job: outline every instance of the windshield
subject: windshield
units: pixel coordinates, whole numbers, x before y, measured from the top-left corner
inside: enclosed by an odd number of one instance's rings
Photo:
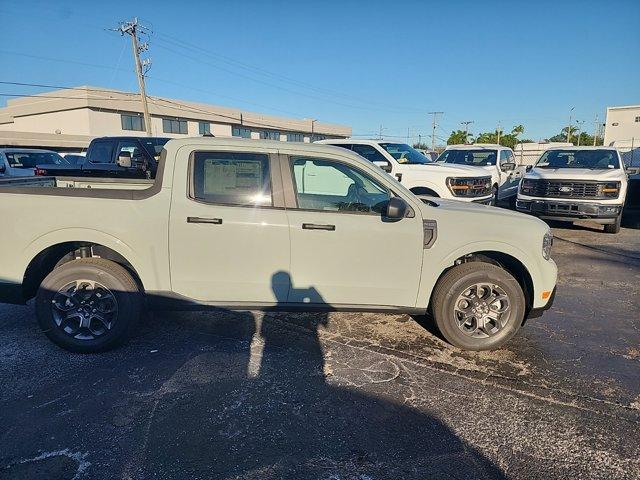
[[[540,157],[535,166],[538,168],[547,168],[551,169],[564,168],[610,169],[619,169],[620,165],[616,150],[549,150]]]
[[[453,149],[449,150],[445,150],[436,161],[446,163],[467,165],[472,166],[489,166],[496,165],[497,157],[497,150],[479,149],[471,149],[467,150],[459,149]]]
[[[38,165],[46,164],[65,165],[71,165],[71,163],[55,152],[48,152],[44,151],[40,152],[27,152],[14,151],[12,152],[5,152],[5,155],[11,168],[34,168]]]
[[[431,163],[431,160],[413,148],[406,144],[392,143],[380,143],[379,145],[387,152],[395,158],[398,163],[403,164],[424,164]]]
[[[159,157],[160,154],[164,146],[169,140],[169,138],[160,138],[140,138],[141,142],[148,153],[154,157]]]

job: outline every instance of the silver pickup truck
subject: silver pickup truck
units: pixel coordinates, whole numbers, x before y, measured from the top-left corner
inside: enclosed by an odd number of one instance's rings
[[[144,308],[206,308],[401,312],[432,315],[444,338],[461,349],[495,349],[509,340],[526,320],[552,306],[558,269],[550,256],[552,237],[547,225],[536,218],[483,205],[416,196],[376,166],[349,150],[322,145],[219,138],[191,138],[169,141],[162,152],[155,181],[112,181],[105,179],[42,179],[43,185],[0,184],[0,210],[4,246],[0,251],[0,302],[23,303],[34,297],[38,322],[47,336],[59,346],[75,352],[104,351],[124,341],[132,332]]]

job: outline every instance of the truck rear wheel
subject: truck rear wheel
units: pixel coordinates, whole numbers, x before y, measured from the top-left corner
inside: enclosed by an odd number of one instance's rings
[[[39,325],[48,338],[64,349],[79,353],[93,353],[111,349],[125,341],[140,317],[142,306],[142,295],[136,282],[125,268],[113,262],[98,258],[86,258],[70,261],[53,270],[42,282],[36,296],[36,313]]]
[[[435,288],[432,300],[432,311],[437,327],[445,339],[455,346],[467,350],[490,350],[499,348],[512,338],[521,326],[525,313],[525,298],[521,286],[511,274],[499,266],[482,262],[470,262],[453,267],[441,278]]]

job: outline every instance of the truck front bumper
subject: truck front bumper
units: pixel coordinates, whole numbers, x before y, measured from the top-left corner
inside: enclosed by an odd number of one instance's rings
[[[615,223],[622,210],[622,205],[596,203],[594,202],[577,202],[558,200],[527,200],[518,198],[516,202],[516,209],[521,212],[531,214],[544,219],[562,221],[590,220],[602,224],[611,224]]]

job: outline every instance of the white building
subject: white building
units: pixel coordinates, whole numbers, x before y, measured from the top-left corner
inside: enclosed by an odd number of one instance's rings
[[[624,147],[631,148],[632,144],[636,147],[640,146],[640,105],[629,106],[608,107],[606,118],[604,140],[604,145],[609,146],[615,142],[614,146],[624,148]]]
[[[30,97],[23,97],[7,101],[7,107],[0,108],[0,146],[44,147],[69,150],[87,147],[91,139],[102,136],[146,135],[141,101],[138,94],[96,87],[85,87],[57,90]],[[266,115],[229,108],[199,103],[154,97],[148,97],[152,135],[157,136],[172,137],[176,138],[209,134],[216,136],[235,136],[247,138],[265,138],[286,141],[308,142],[328,138],[342,138],[351,136],[351,128],[343,125],[331,124],[309,119],[296,119]]]

